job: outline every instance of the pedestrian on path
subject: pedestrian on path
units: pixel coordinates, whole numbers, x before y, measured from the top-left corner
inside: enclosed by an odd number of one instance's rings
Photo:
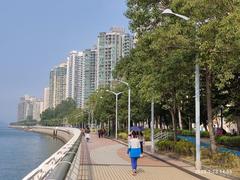
[[[134,130],[132,133],[132,138],[130,139],[129,140],[128,152],[129,156],[131,159],[131,163],[133,175],[135,176],[137,172],[137,161],[140,156],[141,153],[140,142],[137,136],[137,134]]]
[[[98,137],[101,138],[102,136],[102,128],[98,130]]]
[[[144,140],[144,136],[142,132],[140,130],[139,134],[138,138],[139,138],[141,150],[141,153],[140,157],[143,157],[143,148]]]
[[[87,143],[90,139],[90,130],[88,126],[85,131],[85,136]]]

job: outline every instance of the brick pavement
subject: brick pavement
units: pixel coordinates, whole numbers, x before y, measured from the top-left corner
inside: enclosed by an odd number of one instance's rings
[[[87,143],[87,147],[89,154],[90,159],[86,163],[90,164],[91,172],[91,176],[87,179],[100,180],[160,180],[194,180],[198,178],[176,168],[166,163],[151,157],[151,156],[146,155],[142,158],[139,159],[138,164],[138,168],[137,175],[133,177],[131,170],[130,159],[127,154],[127,147],[115,141],[103,138],[99,138],[95,135],[92,134],[90,142]],[[225,179],[217,176],[214,176],[214,180]],[[182,164],[182,166],[189,166],[191,165]],[[204,179],[213,179],[211,178],[201,178]],[[84,144],[82,142],[82,147]]]

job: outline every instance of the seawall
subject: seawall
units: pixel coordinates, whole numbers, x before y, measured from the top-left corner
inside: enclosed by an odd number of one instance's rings
[[[81,133],[79,129],[66,127],[55,127],[35,126],[28,127],[24,126],[10,126],[10,127],[24,130],[29,131],[46,134],[60,139],[64,141],[65,145],[63,146],[56,152],[38,166],[37,168],[33,170],[27,175],[22,179],[24,180],[37,180],[46,178],[54,169],[61,161],[70,151],[79,138]]]
[[[66,143],[72,138],[74,134],[66,128],[62,127],[58,128],[60,127],[52,127],[36,126],[11,126],[9,127],[14,128],[27,131],[35,132],[45,134],[58,138],[64,142],[65,143]]]

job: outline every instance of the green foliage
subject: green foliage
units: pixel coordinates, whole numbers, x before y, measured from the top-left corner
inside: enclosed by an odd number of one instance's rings
[[[26,120],[22,121],[14,122],[10,123],[10,125],[17,126],[34,126],[38,124],[38,121],[34,120]]]
[[[50,126],[62,125],[65,118],[71,114],[76,108],[76,104],[74,100],[70,98],[66,99],[68,100],[61,101],[63,102],[55,107],[57,108],[49,108],[43,112],[42,111],[41,118],[41,124],[44,125],[52,125]]]
[[[177,144],[173,141],[167,140],[164,140],[156,142],[156,148],[160,151],[174,152],[175,150],[175,144]]]
[[[128,138],[128,134],[125,132],[122,132],[118,133],[118,138],[125,140],[129,139]]]
[[[184,155],[193,155],[195,151],[195,147],[192,143],[185,141],[182,140],[178,141],[175,145],[175,151],[177,154]]]
[[[159,151],[174,152],[180,155],[193,155],[195,151],[195,148],[193,144],[189,142],[182,140],[181,140],[177,142],[176,142],[169,140],[161,140],[163,141],[159,141],[156,143],[156,147]]]
[[[236,147],[240,147],[240,136],[218,136],[216,139],[217,143],[222,145]]]
[[[178,133],[179,135],[188,136],[195,136],[196,135],[195,131],[183,130],[180,131],[179,129]],[[209,132],[205,131],[200,131],[200,135],[201,137],[205,137],[205,138],[209,137]]]
[[[202,121],[205,126],[212,121],[212,111],[217,116],[219,106],[222,105],[230,104],[228,117],[238,124],[238,134],[240,129],[239,92],[239,86],[233,84],[232,79],[239,80],[238,75],[240,64],[239,58],[240,56],[240,1],[232,0],[227,1],[223,0],[214,1],[210,0],[201,1],[195,0],[175,0],[171,1],[161,0],[144,0],[140,1],[134,0],[127,0],[128,7],[126,15],[130,20],[130,26],[134,32],[137,32],[138,41],[136,47],[128,57],[118,65],[117,72],[118,77],[127,79],[144,101],[149,102],[154,99],[155,103],[161,103],[162,107],[170,111],[172,118],[172,125],[175,130],[176,119],[176,109],[183,106],[184,112],[182,114],[193,113],[186,108],[192,107],[192,100],[185,104],[180,102],[184,102],[186,95],[192,96],[193,84],[193,72],[194,62],[197,61],[201,69],[201,81],[206,81],[206,86],[202,86],[205,83],[201,83],[202,98],[201,100],[203,109],[201,113]],[[163,9],[170,8],[175,12],[190,17],[190,21],[185,21],[177,17],[160,13],[159,6]],[[211,125],[210,128],[211,143],[215,144]],[[224,93],[230,95],[231,99],[227,96],[222,96]],[[231,88],[223,90],[226,86]],[[205,98],[209,101],[207,106]],[[211,88],[206,92],[207,87]],[[214,93],[211,97],[211,91]],[[192,119],[191,116],[186,119]],[[208,136],[206,133],[202,136]],[[213,102],[213,110],[211,105]]]
[[[147,128],[143,131],[143,133],[145,141],[150,141],[151,139],[151,129]],[[160,130],[158,129],[154,129],[154,134],[158,133]]]
[[[200,133],[200,137],[203,137],[208,138],[209,136],[209,132],[207,131],[201,131]]]
[[[195,136],[195,132],[193,131],[186,130],[182,130],[181,135],[186,136]]]

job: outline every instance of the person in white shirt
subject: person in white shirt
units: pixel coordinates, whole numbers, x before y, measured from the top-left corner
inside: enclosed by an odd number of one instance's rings
[[[134,130],[132,133],[132,138],[129,139],[128,148],[128,152],[129,156],[131,159],[131,164],[134,177],[135,176],[137,172],[137,161],[140,156],[141,152],[140,142],[137,136],[137,134]]]

